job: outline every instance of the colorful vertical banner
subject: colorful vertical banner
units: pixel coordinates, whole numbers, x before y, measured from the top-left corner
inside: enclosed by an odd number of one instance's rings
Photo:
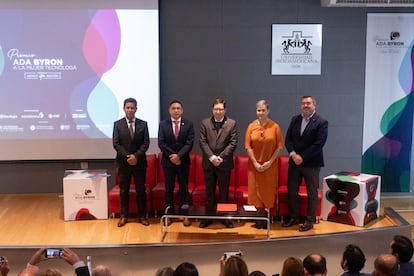
[[[414,97],[413,91],[414,87],[414,54],[413,50],[414,30],[414,14],[392,14],[381,13],[377,14],[368,14],[367,23],[366,58],[365,93],[363,139],[362,171],[366,173],[382,175],[382,192],[411,192],[412,164],[411,158],[412,154]]]
[[[271,71],[272,75],[319,75],[321,72],[321,59],[322,37],[322,24],[272,24],[272,62]]]

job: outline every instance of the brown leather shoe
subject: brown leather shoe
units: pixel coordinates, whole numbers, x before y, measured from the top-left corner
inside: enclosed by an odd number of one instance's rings
[[[118,227],[122,227],[126,224],[128,223],[128,219],[125,217],[121,217],[117,225]]]
[[[144,217],[142,217],[138,219],[138,222],[145,226],[149,226],[149,221]]]
[[[191,226],[192,223],[191,222],[189,218],[184,218],[183,223],[184,226],[187,227]]]

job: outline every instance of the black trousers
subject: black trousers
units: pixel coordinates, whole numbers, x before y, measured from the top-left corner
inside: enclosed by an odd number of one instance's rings
[[[190,204],[190,196],[188,190],[189,169],[189,165],[182,165],[178,166],[174,166],[172,167],[168,166],[164,166],[163,168],[165,183],[165,207],[169,207],[174,208],[174,197],[173,199],[174,194],[175,180],[177,178],[179,186],[179,191],[181,202],[181,204]]]
[[[298,165],[293,164],[290,161],[288,171],[288,180],[287,187],[288,191],[289,209],[289,213],[292,218],[296,219],[299,217],[300,203],[299,195],[298,195],[300,183],[302,182],[302,177],[305,181],[308,197],[307,216],[307,220],[312,222],[315,220],[316,212],[318,201],[318,194],[319,178],[320,168],[309,168]]]
[[[229,185],[230,183],[231,169],[222,169],[215,167],[213,167],[208,169],[204,169],[204,176],[206,188],[206,212],[209,214],[214,214],[216,210],[216,197],[215,199],[216,184],[218,184],[219,190],[219,203],[227,203],[228,201]]]
[[[120,182],[120,217],[128,217],[129,205],[129,193],[130,187],[131,177],[133,177],[135,186],[137,207],[138,211],[138,217],[145,217],[146,213],[146,194],[145,187],[146,173],[146,169],[138,169],[134,166],[119,166],[118,170]]]

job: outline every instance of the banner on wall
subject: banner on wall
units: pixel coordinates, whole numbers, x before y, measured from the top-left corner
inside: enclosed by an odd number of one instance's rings
[[[319,75],[321,72],[321,59],[322,37],[322,24],[272,24],[272,62],[271,71],[272,75]]]
[[[414,14],[392,14],[381,13],[377,14],[368,14],[367,21],[366,55],[365,91],[363,141],[362,172],[382,175],[382,192],[412,192],[410,181],[413,175],[411,158],[412,154],[414,97],[413,65],[414,57],[413,47],[414,33]]]

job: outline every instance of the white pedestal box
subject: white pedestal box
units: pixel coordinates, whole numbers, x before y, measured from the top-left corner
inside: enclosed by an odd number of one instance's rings
[[[105,170],[66,170],[63,180],[64,210],[64,220],[77,220],[100,219],[108,219],[107,174]]]
[[[359,226],[363,226],[379,217],[380,205],[380,194],[381,178],[377,175],[362,174],[356,173],[342,172],[323,178],[323,192],[321,217],[324,220]]]

